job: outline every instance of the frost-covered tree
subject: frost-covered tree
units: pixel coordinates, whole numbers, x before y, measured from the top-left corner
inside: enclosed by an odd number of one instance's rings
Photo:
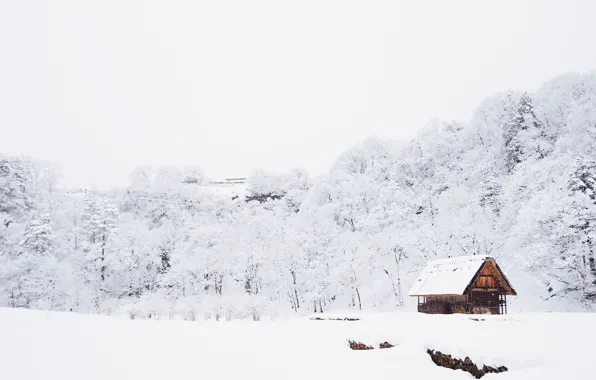
[[[510,118],[504,126],[505,145],[506,157],[506,166],[510,172],[519,164],[527,160],[534,159],[543,159],[552,149],[552,144],[546,133],[543,123],[537,118],[532,100],[526,92],[520,98]]]
[[[92,284],[91,289],[97,308],[101,299],[110,295],[110,290],[107,286],[107,279],[110,275],[109,266],[112,252],[109,251],[109,244],[110,240],[113,236],[118,224],[118,209],[107,200],[99,197],[93,194],[88,194],[84,200],[84,207],[80,216],[80,221],[79,234],[81,237],[81,247],[84,254],[83,263],[83,274],[88,284]]]
[[[25,235],[23,241],[21,242],[22,252],[32,254],[43,256],[48,255],[53,255],[56,248],[54,243],[55,237],[54,231],[50,223],[50,216],[46,214],[42,214],[39,218],[34,219],[30,221],[25,231]]]
[[[55,191],[58,183],[62,176],[61,170],[60,166],[53,162],[29,158],[24,159],[30,169],[32,190],[35,194],[50,194]]]
[[[499,179],[494,172],[488,171],[482,174],[479,190],[480,199],[479,197],[479,205],[488,211],[493,213],[498,216],[502,207],[502,186]]]
[[[588,289],[584,289],[584,297],[596,299],[596,191],[596,161],[592,160],[585,160],[578,159],[568,181],[568,187],[574,197],[569,211],[570,217],[571,239],[575,235],[577,240],[581,243],[580,253],[581,257],[581,263],[586,273],[584,277]]]
[[[596,160],[590,159],[585,160],[580,158],[577,158],[572,172],[569,179],[568,184],[569,189],[573,192],[579,192],[584,194],[596,203]]]
[[[9,282],[11,286],[10,293],[12,306],[27,307],[43,307],[44,303],[54,304],[58,300],[54,299],[57,282],[57,276],[54,270],[56,245],[56,237],[50,221],[49,215],[45,214],[31,220],[27,225],[18,253],[11,262],[12,278]]]
[[[16,158],[0,155],[0,215],[3,215],[2,220],[5,228],[14,219],[19,220],[23,218],[25,213],[33,207],[34,201],[34,193],[31,184],[32,180],[31,169],[24,160]]]

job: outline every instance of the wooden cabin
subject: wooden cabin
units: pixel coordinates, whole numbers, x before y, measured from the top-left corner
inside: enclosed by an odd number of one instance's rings
[[[513,296],[517,294],[494,258],[481,256],[464,256],[460,257],[429,261],[410,291],[409,296],[418,297],[418,312],[433,314],[450,314],[455,313],[478,314],[507,314],[507,296]]]

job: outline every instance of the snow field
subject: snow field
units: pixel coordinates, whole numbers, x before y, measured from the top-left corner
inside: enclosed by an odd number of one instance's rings
[[[544,313],[480,317],[484,321],[475,321],[463,315],[434,316],[411,313],[379,314],[361,314],[361,321],[314,321],[304,318],[256,322],[243,321],[219,322],[147,321],[120,318],[15,309],[0,309],[0,378],[14,380],[44,379],[48,380],[191,379],[207,378],[228,379],[446,379],[472,379],[468,373],[436,367],[425,352],[428,347],[462,358],[469,356],[477,364],[506,365],[510,372],[486,375],[484,379],[562,379],[567,378],[590,379],[593,373],[589,368],[594,355],[592,348],[596,333],[593,328],[596,314],[548,314]],[[351,351],[346,343],[349,338],[377,347],[371,351]],[[378,350],[378,344],[385,341],[398,345],[390,349]]]

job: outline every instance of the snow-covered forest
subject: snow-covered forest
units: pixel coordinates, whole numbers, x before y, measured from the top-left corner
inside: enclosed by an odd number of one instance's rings
[[[254,171],[245,191],[235,195],[205,191],[206,178],[200,168],[138,168],[131,174],[129,189],[107,192],[67,191],[59,186],[60,172],[55,165],[34,159],[0,155],[0,306],[33,308],[107,314],[126,313],[132,318],[160,318],[176,316],[187,319],[259,319],[265,315],[321,312],[350,309],[390,310],[408,303],[406,294],[422,265],[429,259],[470,254],[495,256],[518,291],[517,307],[551,309],[591,308],[596,298],[596,73],[572,73],[550,80],[534,93],[508,91],[492,95],[479,105],[468,123],[433,121],[408,143],[371,139],[354,146],[339,157],[328,173],[314,179],[301,169],[282,174]]]

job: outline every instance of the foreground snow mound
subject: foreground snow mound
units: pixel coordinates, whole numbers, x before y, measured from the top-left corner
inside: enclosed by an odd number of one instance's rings
[[[413,314],[361,315],[359,321],[317,321],[301,319],[259,322],[240,322],[132,321],[118,318],[0,308],[0,378],[15,380],[67,380],[196,379],[200,378],[277,380],[286,379],[471,379],[471,374],[435,366],[426,350],[433,349],[462,358],[469,356],[477,365],[506,366],[510,371],[499,374],[488,374],[482,379],[515,380],[575,378],[579,380],[592,378],[593,373],[589,368],[593,343],[596,339],[596,314],[532,314],[475,318],[460,315],[436,316]],[[348,340],[356,340],[376,348],[372,350],[356,351],[349,349]],[[388,341],[396,347],[378,350],[379,344]]]

